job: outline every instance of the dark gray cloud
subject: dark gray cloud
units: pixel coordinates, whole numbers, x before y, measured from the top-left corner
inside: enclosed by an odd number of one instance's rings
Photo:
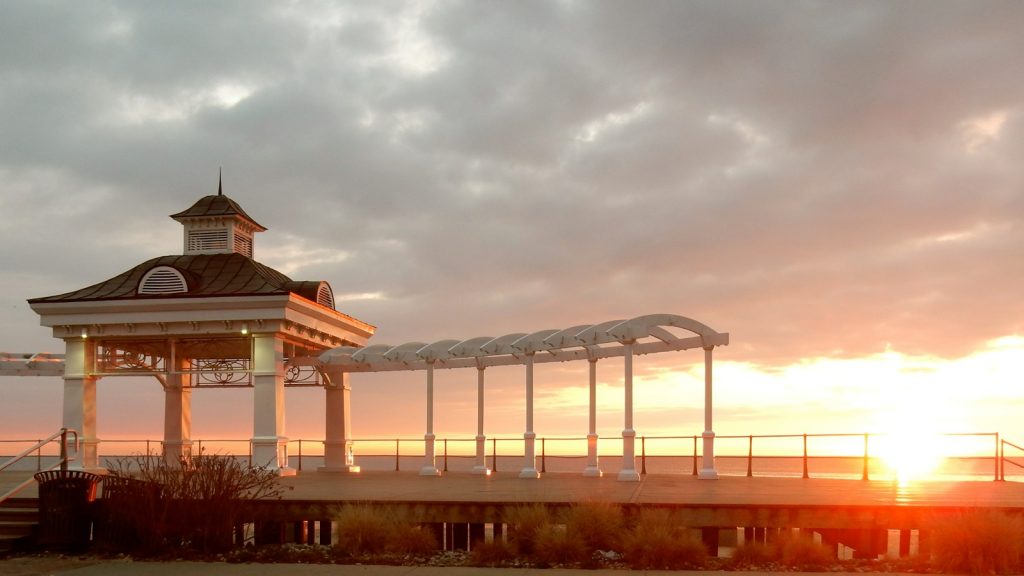
[[[659,311],[686,314],[734,335],[727,357],[774,365],[816,355],[858,356],[886,349],[954,356],[970,352],[989,339],[1023,332],[1022,280],[1024,97],[1024,10],[1018,3],[886,3],[645,2],[638,4],[567,2],[332,3],[258,4],[15,3],[0,22],[0,229],[3,294],[0,350],[39,345],[22,334],[40,332],[22,301],[108,278],[149,257],[179,250],[178,226],[164,218],[214,190],[217,167],[225,169],[225,191],[271,230],[257,239],[256,258],[302,279],[327,278],[338,295],[380,295],[341,301],[339,308],[376,325],[383,340],[432,339],[555,327]]]

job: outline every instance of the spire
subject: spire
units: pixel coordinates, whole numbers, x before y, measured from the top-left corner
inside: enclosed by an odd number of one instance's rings
[[[222,187],[222,169],[223,168],[219,167],[218,184],[218,196],[223,196]]]

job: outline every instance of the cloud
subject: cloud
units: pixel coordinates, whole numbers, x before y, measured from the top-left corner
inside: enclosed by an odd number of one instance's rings
[[[1015,55],[1023,52],[1024,10],[1011,3],[918,5],[885,3],[773,5],[757,2],[681,3],[649,1],[641,6],[568,2],[364,4],[309,2],[281,5],[150,6],[115,2],[85,5],[38,3],[11,6],[0,24],[0,161],[4,282],[26,292],[19,299],[54,293],[107,278],[151,256],[178,252],[178,225],[164,218],[214,190],[217,167],[224,167],[225,191],[270,230],[256,239],[256,258],[301,279],[330,280],[345,311],[380,327],[380,336],[395,342],[541,329],[663,311],[688,315],[734,335],[727,357],[772,366],[821,355],[853,357],[887,349],[954,357],[980,348],[991,339],[1024,332],[1019,285],[1024,175],[1020,166],[1024,84]],[[18,332],[37,329],[23,316],[5,312],[7,347],[18,347]]]

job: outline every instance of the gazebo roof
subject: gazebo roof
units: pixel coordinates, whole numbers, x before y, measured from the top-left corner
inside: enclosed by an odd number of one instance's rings
[[[174,220],[181,222],[188,219],[237,216],[243,218],[263,232],[267,229],[259,224],[252,218],[232,199],[221,194],[202,197],[188,209],[171,215]]]
[[[275,295],[293,293],[314,302],[318,302],[318,291],[323,283],[319,281],[294,281],[280,272],[237,253],[224,254],[171,255],[154,258],[140,264],[121,274],[99,283],[67,293],[31,299],[30,304],[49,302],[80,302],[84,301],[197,297]],[[187,284],[187,291],[183,293],[161,294],[139,293],[138,288],[146,272],[161,266],[173,268],[183,276]]]

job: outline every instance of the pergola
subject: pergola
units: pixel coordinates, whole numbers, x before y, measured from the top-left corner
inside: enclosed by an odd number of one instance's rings
[[[362,347],[341,346],[325,352],[317,358],[293,359],[292,364],[315,366],[337,390],[334,399],[328,392],[327,445],[343,449],[327,452],[326,468],[331,469],[353,469],[348,433],[350,420],[347,377],[349,373],[400,371],[426,371],[426,422],[424,460],[420,475],[440,475],[435,463],[434,406],[434,374],[437,369],[476,368],[478,374],[476,456],[473,473],[487,474],[484,427],[484,385],[486,368],[496,366],[521,365],[525,366],[525,417],[523,478],[537,478],[534,421],[534,367],[537,363],[585,360],[589,362],[589,421],[587,465],[584,476],[601,476],[597,453],[596,404],[597,361],[607,358],[624,357],[624,392],[623,463],[618,476],[620,480],[640,480],[635,464],[635,431],[633,427],[633,360],[635,356],[700,348],[704,350],[704,419],[702,467],[698,473],[700,478],[711,479],[718,477],[714,465],[714,434],[712,424],[712,355],[714,347],[728,344],[729,336],[692,319],[672,314],[652,314],[629,319],[540,331],[432,342],[409,342],[394,346],[379,344]],[[694,335],[681,338],[667,328],[681,329]]]

